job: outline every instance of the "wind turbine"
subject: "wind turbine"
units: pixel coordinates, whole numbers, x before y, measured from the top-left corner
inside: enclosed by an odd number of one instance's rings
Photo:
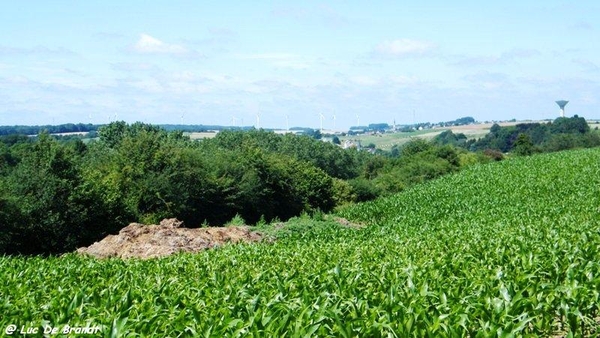
[[[320,117],[320,131],[323,132],[323,121],[324,117],[323,113],[319,113]]]
[[[257,112],[256,115],[256,129],[260,129],[260,112]]]
[[[290,115],[286,114],[286,128],[288,132],[290,128],[289,127],[289,116]]]
[[[333,129],[335,132],[336,128],[336,116],[334,113],[333,118]]]
[[[360,125],[360,119],[358,114],[356,114],[357,122],[357,127],[361,126]]]

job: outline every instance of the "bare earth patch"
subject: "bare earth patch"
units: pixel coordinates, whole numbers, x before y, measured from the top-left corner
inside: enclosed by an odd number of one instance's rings
[[[182,228],[183,222],[173,219],[165,219],[158,225],[148,225],[133,223],[124,228],[116,235],[110,235],[88,247],[78,248],[77,253],[89,255],[99,258],[117,257],[122,258],[151,258],[162,257],[181,252],[197,252],[227,243],[250,242],[257,242],[262,240],[263,236],[259,233],[252,231],[246,226],[217,227],[205,228]]]
[[[361,223],[355,223],[348,220],[344,218],[340,217],[334,217],[334,221],[343,226],[347,227],[354,228],[358,229],[366,227],[366,225]]]

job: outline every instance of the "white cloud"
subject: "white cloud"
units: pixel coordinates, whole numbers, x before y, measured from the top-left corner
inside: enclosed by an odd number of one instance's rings
[[[111,68],[118,71],[129,72],[157,72],[161,70],[157,65],[149,63],[142,63],[122,62],[118,62],[116,63],[111,63]]]
[[[369,76],[352,76],[351,78],[350,76],[350,81],[355,84],[357,84],[363,86],[374,86],[380,83],[379,79]]]
[[[141,34],[139,39],[133,46],[133,50],[140,53],[163,54],[184,54],[188,52],[186,48],[182,46],[174,44],[170,44],[162,41],[147,34]]]
[[[0,55],[30,55],[47,56],[51,55],[72,56],[77,54],[72,51],[63,47],[51,48],[44,46],[39,45],[34,47],[26,48],[14,47],[4,46],[0,45]]]
[[[508,75],[504,73],[483,71],[473,74],[467,75],[462,78],[476,88],[492,90],[505,89],[510,89],[514,88],[514,87]]]
[[[251,60],[286,60],[296,58],[297,56],[293,54],[285,53],[262,53],[260,54],[252,54],[238,55],[238,58],[242,59]]]
[[[237,55],[236,58],[243,60],[255,60],[268,62],[272,65],[277,68],[302,69],[306,69],[310,68],[313,63],[313,61],[301,56],[295,54],[285,53],[262,53],[260,54],[251,54]]]
[[[587,59],[583,59],[577,58],[579,59],[573,59],[572,62],[580,66],[584,71],[588,72],[592,72],[592,73],[600,71],[600,66],[599,66],[595,63]]]
[[[398,40],[386,41],[376,46],[375,51],[379,54],[387,56],[399,57],[424,55],[429,53],[433,51],[436,47],[434,44],[426,41],[407,39],[396,39]]]
[[[535,49],[512,49],[502,53],[498,56],[494,55],[480,56],[468,56],[464,55],[452,56],[458,60],[450,64],[456,66],[466,66],[470,67],[477,66],[490,66],[511,64],[521,60],[533,58],[541,55],[541,52]]]

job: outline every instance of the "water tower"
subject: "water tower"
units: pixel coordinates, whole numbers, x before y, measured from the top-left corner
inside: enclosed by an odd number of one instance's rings
[[[564,117],[564,108],[569,101],[563,100],[558,100],[560,101],[556,101],[556,102],[560,108],[560,116],[563,117]]]

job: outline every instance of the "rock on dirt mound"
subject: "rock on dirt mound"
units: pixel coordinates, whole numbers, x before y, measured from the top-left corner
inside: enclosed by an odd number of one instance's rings
[[[262,240],[262,235],[252,231],[246,226],[217,227],[192,229],[188,228],[182,228],[183,222],[173,219],[165,219],[158,225],[145,225],[137,223],[133,223],[124,228],[116,235],[110,235],[88,247],[83,247],[76,251],[81,254],[85,254],[101,258],[113,257],[128,258],[150,258],[167,256],[179,252],[197,252],[227,243],[248,242],[256,242]]]

